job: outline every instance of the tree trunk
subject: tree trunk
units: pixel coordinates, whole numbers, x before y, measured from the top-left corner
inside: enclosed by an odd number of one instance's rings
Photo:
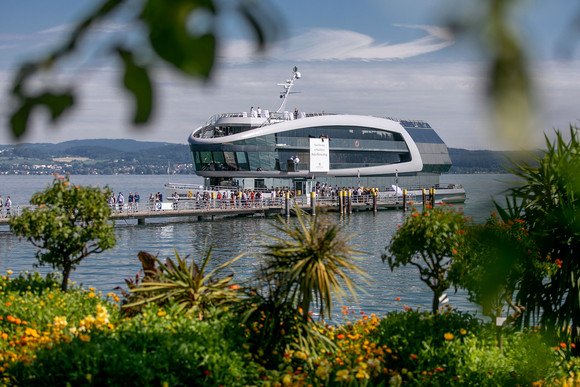
[[[67,266],[63,266],[63,274],[62,272],[63,277],[61,285],[61,290],[64,292],[66,292],[68,287],[68,280],[70,275],[71,267],[70,265],[65,265]]]
[[[438,314],[439,304],[439,299],[442,293],[443,292],[440,292],[434,291],[433,296],[432,309],[432,313],[434,314]]]

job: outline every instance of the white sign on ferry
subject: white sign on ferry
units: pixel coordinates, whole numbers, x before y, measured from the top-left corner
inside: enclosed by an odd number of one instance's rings
[[[310,172],[329,172],[329,142],[328,138],[310,138]]]

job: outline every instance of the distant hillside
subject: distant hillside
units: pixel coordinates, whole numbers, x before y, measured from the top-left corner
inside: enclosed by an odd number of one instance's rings
[[[503,151],[477,150],[473,151],[455,148],[449,148],[449,154],[452,161],[452,167],[448,173],[466,174],[467,173],[507,173],[506,167],[509,167],[511,164],[510,160],[519,161],[525,161],[529,163],[533,162],[531,154],[527,152]]]
[[[81,140],[69,141],[56,144],[44,143],[24,143],[13,146],[0,145],[0,173],[25,174],[33,173],[38,174],[58,172],[67,172],[75,174],[156,174],[167,173],[167,166],[171,165],[174,173],[193,173],[192,157],[188,145],[162,142],[142,142],[134,140],[114,139],[100,139],[98,140]]]

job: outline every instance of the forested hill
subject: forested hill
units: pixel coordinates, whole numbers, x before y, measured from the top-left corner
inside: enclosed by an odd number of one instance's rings
[[[188,145],[162,142],[145,142],[133,140],[114,139],[100,139],[96,140],[81,140],[69,141],[56,144],[44,143],[24,143],[17,145],[0,145],[0,173],[10,173],[39,174],[59,172],[69,172],[73,174],[165,174],[169,164],[173,173],[193,173],[192,158]],[[449,173],[505,173],[504,165],[509,165],[508,158],[521,159],[520,155],[514,152],[479,150],[475,151],[453,148],[448,148],[453,165]]]
[[[506,173],[506,167],[509,167],[511,164],[510,160],[519,161],[523,160],[529,163],[533,163],[533,158],[531,153],[518,152],[514,151],[501,151],[479,150],[469,150],[454,148],[449,148],[449,154],[453,165],[449,173]]]

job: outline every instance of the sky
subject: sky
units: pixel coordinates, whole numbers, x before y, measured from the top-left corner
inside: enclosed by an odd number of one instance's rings
[[[247,27],[233,9],[234,0],[219,0],[223,14],[217,24],[221,45],[210,81],[186,79],[167,67],[160,66],[155,75],[156,107],[154,118],[145,127],[135,128],[131,125],[132,106],[130,97],[119,85],[119,63],[107,56],[106,45],[121,38],[136,42],[139,38],[129,10],[97,26],[84,43],[84,50],[39,82],[73,84],[78,94],[77,105],[56,125],[51,125],[43,113],[35,115],[26,136],[19,141],[56,143],[69,140],[103,138],[129,138],[144,141],[160,141],[185,144],[190,133],[217,113],[248,111],[253,106],[276,111],[281,84],[290,77],[292,66],[297,66],[302,76],[296,83],[287,105],[290,110],[297,108],[301,111],[357,114],[428,121],[449,147],[469,149],[513,149],[543,145],[543,132],[551,136],[555,129],[566,131],[580,119],[580,29],[571,23],[580,18],[580,5],[576,0],[520,1],[513,11],[513,25],[525,47],[529,58],[537,105],[533,119],[536,125],[519,140],[508,142],[493,127],[485,99],[486,62],[476,41],[452,32],[448,23],[464,11],[465,4],[481,4],[482,0],[357,0],[313,1],[257,0],[270,14],[277,32],[277,40],[263,53],[256,53],[254,40]],[[17,143],[7,125],[10,86],[19,66],[57,46],[79,19],[100,3],[96,0],[5,0],[0,3],[0,144]],[[203,28],[203,17],[191,17],[196,28]]]

